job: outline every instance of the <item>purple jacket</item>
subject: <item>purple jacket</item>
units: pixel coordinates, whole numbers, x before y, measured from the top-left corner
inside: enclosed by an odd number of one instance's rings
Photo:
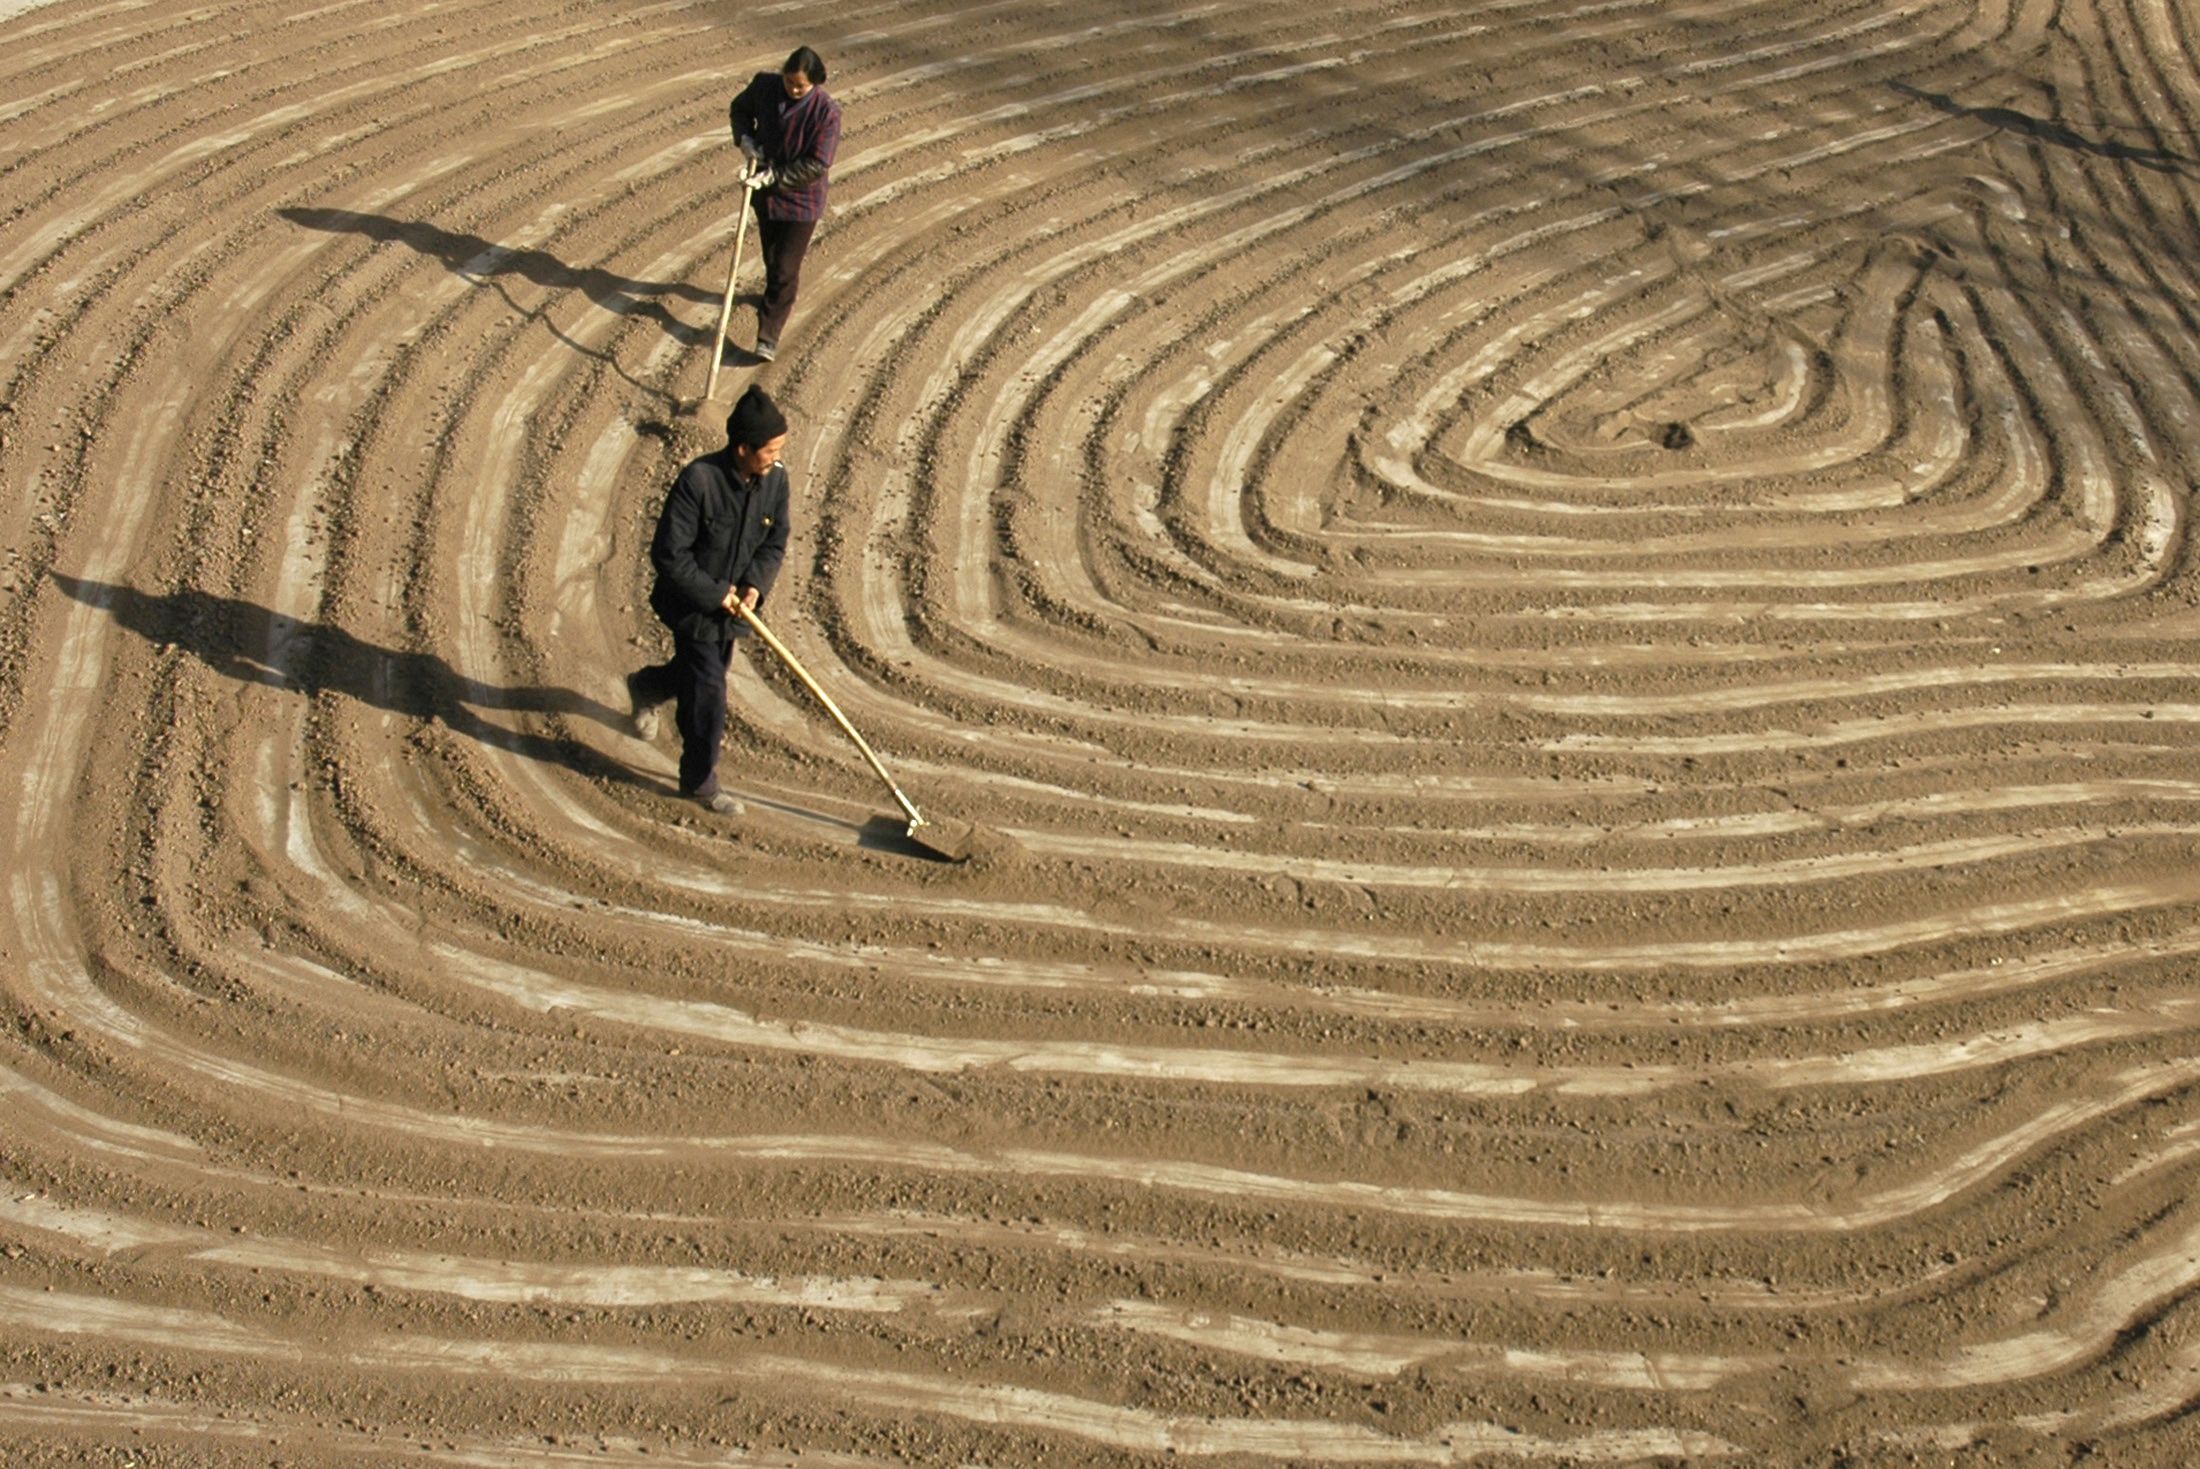
[[[732,101],[729,109],[733,135],[755,137],[761,148],[763,159],[779,177],[774,186],[757,194],[756,203],[762,218],[785,221],[815,221],[825,213],[829,172],[840,140],[841,109],[822,86],[813,86],[799,103],[790,99],[778,72],[760,72]]]

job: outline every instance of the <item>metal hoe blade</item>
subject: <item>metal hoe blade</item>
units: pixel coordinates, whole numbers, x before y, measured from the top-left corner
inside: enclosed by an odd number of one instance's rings
[[[908,840],[928,853],[951,862],[966,862],[972,854],[975,830],[971,823],[951,820],[937,821],[922,817],[909,821],[905,834]]]

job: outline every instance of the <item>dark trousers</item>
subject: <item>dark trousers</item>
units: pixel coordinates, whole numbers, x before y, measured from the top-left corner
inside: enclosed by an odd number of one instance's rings
[[[763,219],[760,214],[756,220],[760,251],[766,274],[766,285],[758,316],[758,340],[777,344],[795,303],[803,260],[817,226],[817,221],[782,221]]]
[[[675,701],[675,726],[683,742],[678,777],[684,795],[711,794],[718,789],[715,771],[728,720],[727,678],[733,644],[692,640],[675,634],[673,656],[668,662],[639,670],[632,681],[636,695],[645,702],[660,703],[669,698]]]

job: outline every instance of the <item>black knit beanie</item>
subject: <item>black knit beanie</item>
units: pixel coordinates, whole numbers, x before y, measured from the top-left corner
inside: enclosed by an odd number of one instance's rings
[[[751,384],[735,405],[726,422],[728,444],[753,448],[758,447],[788,432],[788,423],[782,411],[760,387]]]

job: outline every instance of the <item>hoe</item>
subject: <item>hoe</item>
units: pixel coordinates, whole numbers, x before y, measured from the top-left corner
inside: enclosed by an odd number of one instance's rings
[[[734,610],[815,696],[886,785],[906,819],[905,837],[920,849],[945,861],[964,862],[971,856],[977,830],[970,823],[927,818],[900,789],[872,749],[831,698],[790,651],[749,608],[737,602]]]

